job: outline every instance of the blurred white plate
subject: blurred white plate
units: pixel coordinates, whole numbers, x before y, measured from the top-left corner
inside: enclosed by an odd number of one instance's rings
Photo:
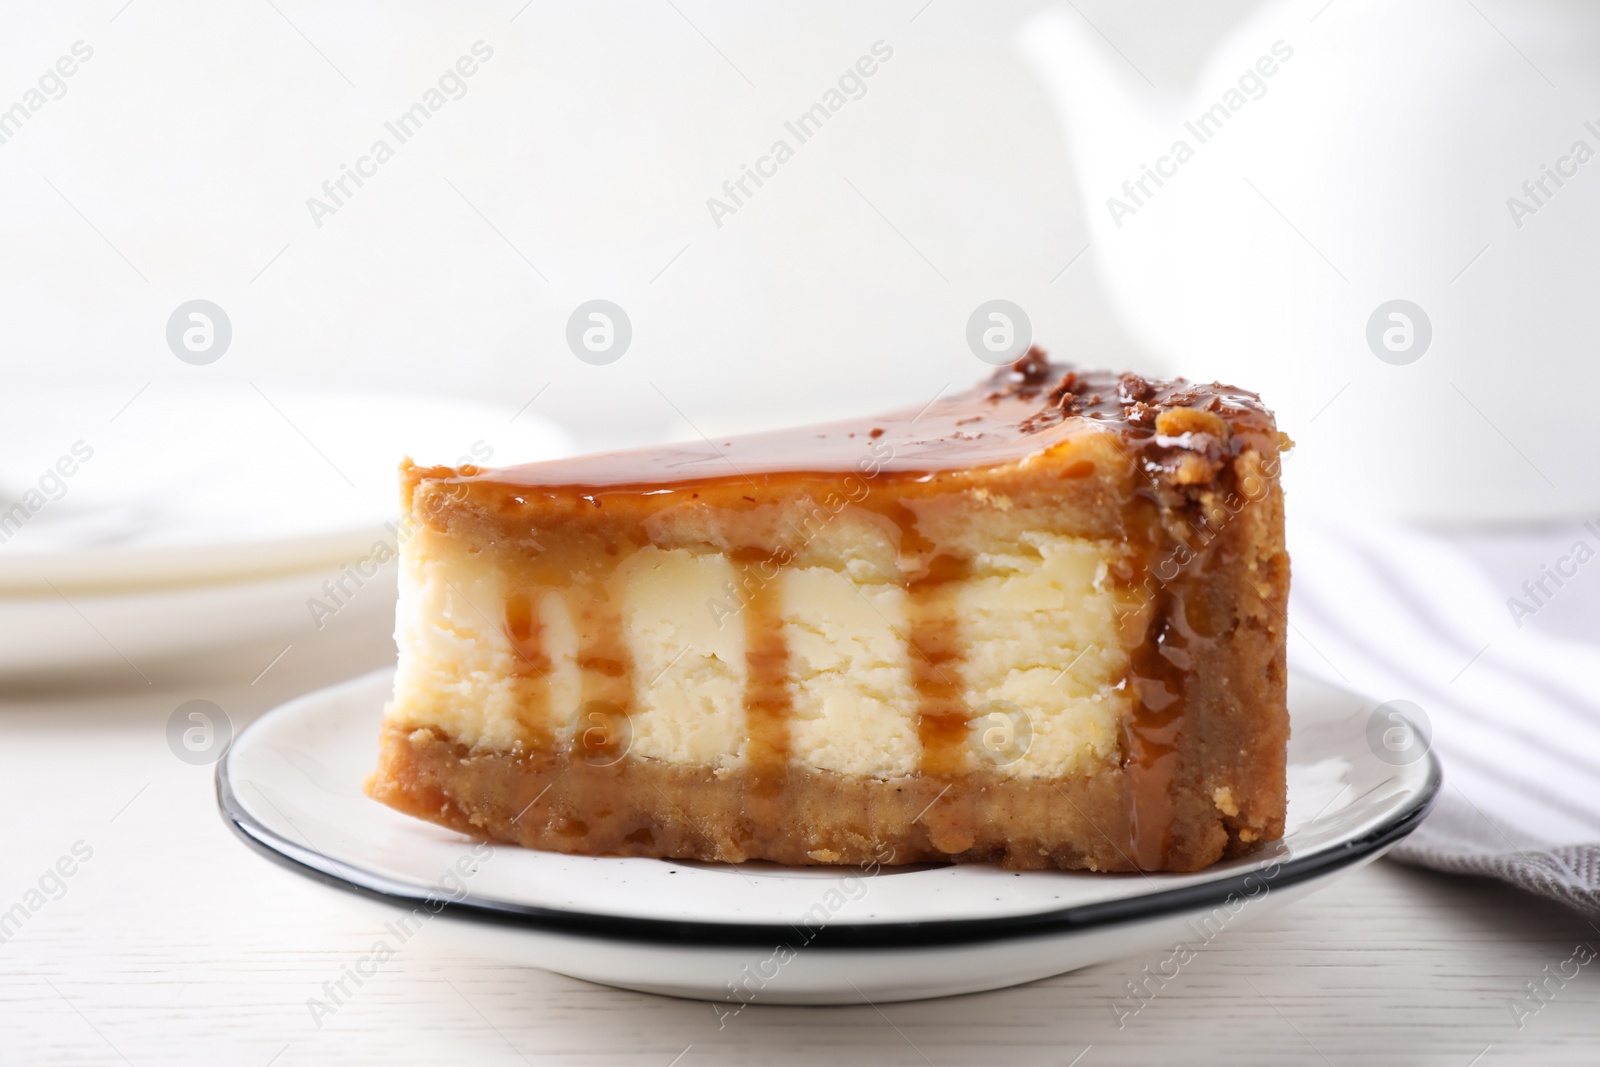
[[[423,463],[503,465],[570,455],[570,437],[554,425],[516,408],[428,397],[304,390],[274,385],[153,383],[146,387],[8,388],[0,396],[0,596],[84,592],[239,579],[336,566],[363,555],[398,513],[397,466],[406,454]]]
[[[1347,692],[1298,677],[1292,678],[1288,833],[1262,852],[1191,874],[1112,875],[1053,871],[1013,872],[985,865],[855,868],[783,868],[769,864],[719,865],[632,858],[571,856],[474,841],[400,814],[364,796],[361,782],[376,764],[381,709],[391,690],[392,672],[384,671],[300,698],[267,714],[241,733],[217,767],[218,799],[224,817],[246,842],[299,875],[375,903],[388,938],[403,941],[419,931],[477,953],[615,986],[696,998],[762,1003],[842,1003],[914,999],[1001,988],[1144,950],[1164,959],[1175,942],[1243,922],[1377,856],[1419,824],[1442,780],[1432,753],[1400,766],[1380,756],[1368,739],[1372,706]]]
[[[0,598],[0,680],[44,680],[87,672],[170,673],[181,661],[223,650],[253,650],[262,666],[284,646],[314,642],[328,626],[363,627],[370,632],[390,633],[394,617],[397,565],[393,558],[356,586],[341,568],[270,576],[248,580],[98,594],[49,592],[39,595]],[[335,599],[324,589],[324,582],[341,580],[350,592]],[[333,611],[312,610],[313,600]]]

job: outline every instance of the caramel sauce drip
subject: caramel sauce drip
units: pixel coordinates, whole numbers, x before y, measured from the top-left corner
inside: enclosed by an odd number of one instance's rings
[[[631,739],[631,729],[627,721],[635,707],[634,673],[626,641],[624,624],[613,581],[615,558],[606,557],[607,565],[591,575],[577,596],[568,596],[569,610],[574,610],[579,640],[577,663],[580,671],[580,703],[571,751],[573,757],[594,765],[607,765],[626,756]]]
[[[741,566],[747,673],[744,698],[747,736],[746,755],[748,770],[745,813],[751,833],[759,834],[761,828],[780,824],[794,816],[783,805],[790,755],[789,721],[794,707],[790,687],[789,655],[778,587],[779,560],[765,553],[735,553],[735,562]]]
[[[743,608],[745,619],[747,679],[745,691],[748,741],[747,753],[751,766],[767,770],[781,768],[787,763],[790,751],[788,722],[792,711],[792,699],[789,686],[789,654],[775,578],[764,579],[756,573],[758,564],[745,563],[746,600]],[[775,563],[768,573],[776,572]]]
[[[569,770],[557,779],[550,794],[541,798],[538,812],[525,817],[546,822],[557,835],[577,841],[591,833],[593,819],[605,817],[614,801],[614,781],[626,763],[632,740],[631,717],[636,708],[635,673],[627,643],[616,577],[617,566],[630,554],[634,545],[613,526],[598,526],[568,540],[550,539],[561,547],[549,553],[540,546],[506,569],[505,631],[520,666],[518,702],[526,746],[539,758],[562,759]],[[552,667],[537,609],[542,596],[560,590],[577,632],[579,683],[576,708],[554,705]]]
[[[511,665],[516,677],[518,719],[528,744],[540,748],[550,747],[552,736],[550,709],[550,661],[543,647],[543,627],[535,612],[535,590],[522,589],[507,594],[504,608],[504,632],[515,655]]]
[[[1128,846],[1131,860],[1138,869],[1149,871],[1165,869],[1174,817],[1173,789],[1178,769],[1177,737],[1184,722],[1186,677],[1190,666],[1189,653],[1170,608],[1170,594],[1158,606],[1144,640],[1132,653],[1127,674],[1133,700],[1132,712],[1121,721],[1122,769],[1130,777],[1127,798]]]
[[[968,771],[968,746],[971,711],[966,699],[962,668],[966,644],[955,606],[955,592],[971,572],[968,560],[942,551],[920,531],[913,511],[902,503],[882,511],[897,523],[900,533],[900,562],[904,573],[909,632],[906,636],[912,680],[917,699],[917,731],[920,744],[919,773],[942,787],[920,817],[934,848],[951,855],[968,850],[975,841],[974,813],[969,791],[960,787],[959,778]]]
[[[1220,638],[1204,597],[1203,578],[1217,536],[1195,509],[1175,508],[1174,492],[1151,474],[1165,450],[1153,437],[1130,451],[1130,461],[1142,480],[1124,512],[1125,536],[1135,561],[1125,583],[1146,605],[1140,632],[1123,635],[1130,659],[1123,682],[1133,703],[1120,725],[1121,768],[1128,781],[1125,806],[1127,855],[1137,870],[1167,870],[1176,813],[1174,791],[1182,770],[1178,744],[1189,708],[1188,686],[1196,655],[1210,655]],[[1240,490],[1230,464],[1219,471],[1215,488],[1221,497]],[[1188,522],[1187,532],[1162,520],[1174,511]]]
[[[535,615],[533,593],[529,591],[515,591],[507,595],[505,606],[505,633],[517,657],[514,667],[520,674],[531,674],[546,677],[552,666],[543,648],[543,625]]]
[[[920,772],[932,776],[958,776],[967,771],[968,733],[971,711],[965,698],[962,668],[965,644],[954,606],[954,592],[969,573],[967,561],[940,554],[931,563],[925,576],[907,581],[910,658],[913,684],[918,698],[918,735],[921,743]]]

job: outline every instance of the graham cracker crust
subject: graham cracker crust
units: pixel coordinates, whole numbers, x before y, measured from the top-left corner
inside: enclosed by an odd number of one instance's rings
[[[913,776],[890,780],[856,778],[795,766],[777,781],[628,757],[602,768],[567,755],[524,751],[475,751],[431,729],[387,728],[382,735],[379,769],[366,783],[369,795],[405,813],[478,837],[571,854],[657,857],[735,863],[759,859],[789,865],[949,862],[992,862],[1011,869],[1138,870],[1127,844],[1131,832],[1125,775],[1119,770],[1059,781],[1009,780],[982,771],[947,779]],[[1188,791],[1177,796],[1166,869],[1197,870],[1224,856],[1240,854],[1281,833],[1281,822],[1262,826],[1249,841],[1246,812],[1227,817],[1206,799]]]

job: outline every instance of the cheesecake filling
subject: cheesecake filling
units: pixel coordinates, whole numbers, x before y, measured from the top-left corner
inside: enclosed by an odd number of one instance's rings
[[[397,694],[388,722],[402,728],[433,728],[474,749],[542,748],[706,767],[722,775],[780,762],[839,774],[889,779],[924,773],[955,775],[983,769],[1003,778],[1061,778],[1117,765],[1120,724],[1130,708],[1113,570],[1124,549],[1115,542],[1030,530],[990,541],[932,591],[906,575],[891,533],[865,515],[834,523],[781,566],[769,554],[754,562],[706,543],[644,544],[612,564],[603,580],[624,663],[583,655],[584,584],[546,589],[432,526],[419,526],[403,551]],[[616,699],[595,699],[606,688]]]

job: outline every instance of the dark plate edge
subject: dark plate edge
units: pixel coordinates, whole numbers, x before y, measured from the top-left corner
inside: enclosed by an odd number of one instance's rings
[[[1028,915],[989,919],[869,924],[831,924],[812,930],[790,925],[718,923],[631,918],[424,894],[403,883],[349,866],[286,839],[260,823],[239,802],[228,773],[229,753],[217,762],[216,800],[225,823],[249,846],[282,867],[320,883],[407,910],[421,909],[458,919],[527,928],[553,934],[609,940],[696,947],[772,947],[800,942],[806,947],[845,949],[924,948],[1047,936],[1232,904],[1348,867],[1404,838],[1421,823],[1433,806],[1442,784],[1442,769],[1436,754],[1428,751],[1429,773],[1422,789],[1382,824],[1358,838],[1265,868],[1254,868],[1214,881]]]

